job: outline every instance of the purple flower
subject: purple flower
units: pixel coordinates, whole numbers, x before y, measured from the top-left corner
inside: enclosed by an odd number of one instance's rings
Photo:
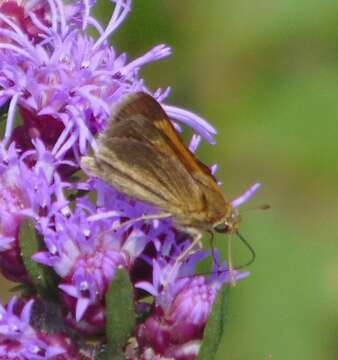
[[[81,331],[96,332],[104,326],[105,319],[104,308],[104,298],[108,287],[113,278],[118,267],[123,267],[135,274],[135,280],[147,279],[146,274],[134,270],[134,265],[145,259],[142,263],[143,270],[148,267],[150,257],[147,253],[150,243],[153,250],[153,258],[159,254],[171,254],[177,247],[177,232],[169,220],[146,225],[142,222],[136,223],[113,232],[114,228],[119,226],[129,219],[148,213],[154,213],[154,209],[147,205],[128,199],[103,182],[98,180],[90,180],[89,184],[82,184],[82,188],[86,186],[96,193],[97,203],[93,204],[89,199],[80,199],[76,201],[75,209],[69,214],[59,213],[55,215],[52,226],[45,228],[42,232],[47,249],[34,255],[33,260],[53,268],[61,279],[59,287],[62,291],[62,298],[64,303],[69,309],[71,313],[66,319],[73,324],[82,320]]]
[[[67,202],[64,198],[63,193],[64,184],[62,183],[56,170],[58,165],[62,163],[54,160],[52,155],[47,151],[41,142],[36,141],[34,150],[28,151],[20,155],[18,151],[12,143],[7,151],[1,145],[0,154],[0,247],[0,266],[1,270],[6,277],[13,281],[26,281],[26,272],[23,265],[20,253],[19,240],[18,238],[20,226],[23,220],[29,218],[40,231],[48,226],[53,216],[60,211],[67,211]]]
[[[43,234],[48,251],[38,253],[32,258],[39,262],[52,267],[61,278],[59,287],[62,291],[63,302],[68,306],[78,322],[85,316],[85,320],[93,326],[103,327],[104,323],[104,296],[108,286],[114,276],[116,269],[120,266],[127,267],[127,259],[121,250],[121,246],[119,241],[110,230],[111,226],[109,220],[91,223],[86,219],[96,209],[87,201],[78,201],[76,208],[72,214],[68,215],[56,214],[53,229],[47,229]]]
[[[51,23],[48,27],[34,12],[28,11],[27,16],[39,31],[41,39],[33,42],[9,15],[1,14],[0,19],[6,25],[6,29],[0,30],[0,34],[9,41],[0,44],[0,105],[10,101],[5,138],[6,143],[12,137],[21,148],[26,149],[31,147],[31,139],[40,138],[57,159],[64,157],[78,162],[79,156],[87,151],[87,145],[95,146],[94,135],[105,127],[110,115],[112,106],[126,93],[143,90],[149,92],[139,77],[139,69],[146,64],[166,57],[171,54],[171,49],[164,45],[158,45],[145,54],[132,61],[128,61],[126,54],[117,55],[114,49],[108,44],[107,39],[123,21],[130,9],[130,1],[116,0],[114,12],[106,29],[102,29],[96,21],[89,14],[89,7],[85,1],[82,7],[78,5],[64,7],[61,1],[56,2],[57,6],[52,6],[53,2],[48,2],[50,8],[45,10]],[[164,106],[170,116],[193,127],[209,141],[213,141],[212,136],[216,131],[201,118],[187,111],[171,106]],[[14,111],[19,107],[24,124],[13,131]],[[99,32],[99,37],[96,41],[84,32],[90,25]],[[170,92],[158,90],[153,95],[162,101]]]
[[[229,270],[226,263],[215,269],[209,277],[194,274],[196,264],[209,254],[205,252],[197,252],[181,268],[175,269],[175,264],[157,260],[153,265],[153,282],[138,282],[135,287],[141,288],[154,296],[155,302],[150,316],[138,327],[137,334],[138,343],[144,354],[150,353],[154,355],[184,360],[193,359],[197,356],[206,323],[219,289],[223,284],[241,280],[249,274]]]
[[[135,291],[134,301],[140,315],[150,314],[135,330],[135,338],[140,353],[129,358],[148,359],[172,358],[186,360],[196,358],[211,309],[221,285],[239,280],[248,275],[229,269],[226,263],[219,266],[218,254],[213,271],[209,276],[195,275],[195,265],[210,254],[200,250],[180,263],[176,260],[191,244],[191,236],[176,228],[172,219],[132,221],[143,216],[156,214],[161,211],[121,194],[99,179],[87,178],[79,171],[79,177],[71,176],[80,169],[80,157],[96,146],[95,136],[104,130],[115,104],[126,94],[138,91],[150,92],[159,101],[174,123],[176,130],[181,131],[178,121],[192,128],[197,133],[192,136],[189,148],[194,153],[202,138],[213,144],[214,128],[196,114],[164,103],[171,89],[149,91],[138,72],[145,65],[171,55],[171,48],[160,44],[135,60],[129,60],[126,54],[118,54],[107,40],[125,19],[131,8],[131,0],[112,0],[116,6],[105,30],[89,12],[96,1],[86,0],[63,4],[62,0],[34,1],[8,1],[0,3],[0,108],[8,104],[8,114],[4,137],[0,147],[0,270],[11,280],[29,283],[33,292],[35,282],[30,283],[21,258],[20,241],[20,228],[25,220],[31,221],[41,241],[41,249],[33,255],[32,260],[50,268],[57,274],[60,306],[66,323],[76,330],[78,335],[103,333],[106,320],[105,297],[109,284],[113,281],[118,267],[128,271]],[[51,336],[33,328],[29,322],[33,301],[12,301],[7,308],[0,307],[0,358],[19,359],[78,359],[70,340],[60,334]],[[247,201],[260,185],[256,184],[231,203],[236,208]],[[15,127],[14,122],[16,112],[21,114],[22,123]],[[142,297],[151,295],[153,302],[141,303]],[[98,33],[97,39],[92,37],[86,31],[90,28]],[[215,164],[211,169],[213,175],[218,170]]]
[[[30,324],[31,312],[35,300],[30,300],[24,303],[13,297],[6,308],[0,305],[0,359],[16,359],[39,360],[55,359],[62,360],[78,359],[80,358],[70,340],[63,335],[59,334],[48,335],[40,331],[35,330]]]

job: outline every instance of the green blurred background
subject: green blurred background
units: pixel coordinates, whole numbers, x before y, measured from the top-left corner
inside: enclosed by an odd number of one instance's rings
[[[185,0],[134,0],[132,12],[125,23],[113,36],[112,43],[119,52],[127,52],[132,57],[138,56],[156,44],[165,43],[172,46],[174,53],[171,58],[147,66],[141,74],[151,88],[171,86],[173,90],[168,102],[193,110],[206,118],[218,129],[217,144],[212,146],[204,143],[197,154],[207,164],[219,163],[218,177],[228,198],[233,198],[255,181],[260,181],[264,186],[246,208],[269,202],[273,207],[269,212],[249,211],[244,213],[241,231],[255,248],[257,255],[256,261],[250,268],[252,275],[230,291],[227,324],[217,359],[242,360],[338,360],[338,188],[338,2],[331,0],[275,0],[237,1],[219,0],[208,1]],[[107,1],[100,1],[96,11],[103,22],[107,22],[113,6]],[[248,257],[247,250],[237,241],[235,250],[237,263],[244,263]],[[218,237],[217,246],[225,244],[224,238]]]
[[[141,74],[151,88],[171,86],[173,90],[168,102],[185,107],[202,115],[218,128],[217,144],[213,146],[204,144],[197,155],[208,164],[220,163],[219,177],[222,181],[225,194],[231,199],[256,180],[262,182],[263,188],[246,208],[268,202],[273,206],[269,212],[249,211],[243,214],[242,232],[258,252],[256,262],[249,268],[253,275],[231,290],[227,326],[217,359],[244,360],[333,360],[338,358],[338,205],[338,3],[331,0],[275,0],[237,1],[219,0],[207,1],[185,0],[134,0],[133,10],[125,23],[113,37],[112,42],[119,52],[125,51],[133,57],[141,54],[154,45],[164,43],[171,45],[175,54],[169,59],[148,65]],[[237,263],[245,262],[248,255],[242,244],[236,243]],[[107,22],[109,3],[101,1],[101,19]],[[224,244],[224,238],[218,237],[217,244]]]

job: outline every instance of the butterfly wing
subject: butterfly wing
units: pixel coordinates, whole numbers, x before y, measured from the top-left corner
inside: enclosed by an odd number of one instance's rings
[[[206,215],[210,208],[208,193],[214,193],[216,187],[217,199],[224,208],[224,201],[219,189],[206,166],[198,161],[182,142],[164,111],[155,99],[144,93],[135,93],[127,97],[116,110],[105,132],[99,136],[97,152],[92,156],[83,158],[82,163],[88,172],[103,179],[131,197],[151,204],[173,214],[179,222],[191,224],[202,219],[206,220]]]
[[[210,186],[219,190],[215,180],[213,177],[209,168],[195,157],[193,153],[185,146],[169,119],[167,115],[159,103],[151,96],[142,92],[138,92],[126,96],[124,100],[116,109],[112,117],[112,124],[124,121],[135,115],[142,115],[158,129],[160,130],[167,143],[176,154],[189,172],[193,174],[194,172],[203,173],[209,181]],[[109,139],[112,135],[114,136],[116,130],[115,126],[111,126],[103,136],[107,136]]]

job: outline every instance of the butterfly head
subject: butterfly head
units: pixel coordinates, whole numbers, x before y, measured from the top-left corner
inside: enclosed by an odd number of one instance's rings
[[[237,236],[247,248],[251,254],[251,259],[246,263],[244,265],[238,266],[234,269],[238,270],[247,266],[254,262],[256,257],[255,252],[253,248],[249,243],[238,231],[241,218],[238,211],[236,207],[231,204],[227,204],[226,212],[222,220],[213,226],[213,230],[219,233],[230,234],[228,235],[236,234]],[[229,269],[232,269],[231,249],[229,245],[228,249],[228,253],[229,259],[228,263],[229,265]],[[231,238],[230,236],[228,244],[231,244]]]
[[[241,220],[241,218],[238,212],[238,210],[229,204],[228,204],[225,215],[220,222],[219,222],[213,226],[214,231],[218,233],[232,234],[238,232],[239,224]]]

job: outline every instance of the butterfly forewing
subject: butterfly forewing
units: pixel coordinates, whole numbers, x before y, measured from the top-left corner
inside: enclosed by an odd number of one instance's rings
[[[173,215],[178,223],[187,226],[205,227],[218,220],[224,215],[225,202],[223,196],[209,170],[204,164],[200,163],[186,147],[181,140],[161,106],[151,96],[144,93],[135,93],[127,97],[116,109],[106,130],[98,139],[98,149],[94,155],[83,158],[82,162],[85,169],[91,174],[99,177],[111,184],[119,190],[133,198],[149,203]]]
[[[134,115],[142,115],[158,129],[160,130],[163,137],[189,172],[192,175],[195,171],[206,175],[206,181],[209,180],[209,185],[220,192],[215,180],[213,177],[209,168],[195,157],[191,152],[184,144],[170,121],[167,115],[159,103],[151,96],[145,93],[139,92],[127,96],[115,110],[112,116],[112,119],[115,123],[129,119]],[[116,129],[113,125],[104,133],[101,135],[109,138],[111,134],[110,129],[112,130],[113,137]]]

